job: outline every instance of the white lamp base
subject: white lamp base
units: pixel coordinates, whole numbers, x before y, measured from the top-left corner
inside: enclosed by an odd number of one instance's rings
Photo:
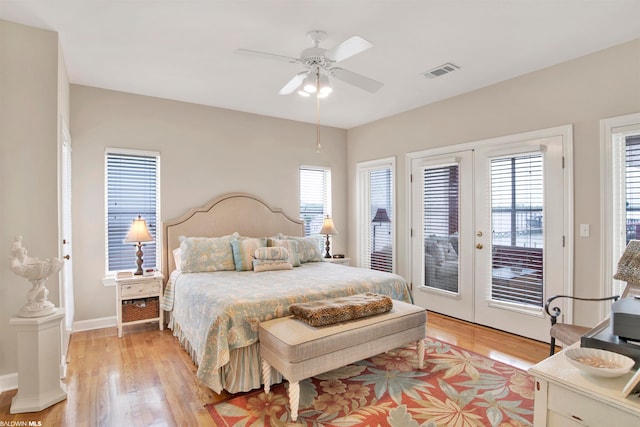
[[[62,320],[64,316],[64,309],[58,307],[52,315],[31,318],[19,317],[12,317],[9,324],[17,329],[18,347],[18,391],[12,400],[10,414],[30,412],[38,412],[67,398],[66,385],[61,382],[59,365],[61,350],[60,329]]]

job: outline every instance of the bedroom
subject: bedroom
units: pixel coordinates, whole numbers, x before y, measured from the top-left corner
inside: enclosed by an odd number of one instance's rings
[[[103,216],[103,148],[111,144],[162,152],[162,215],[166,220],[181,215],[187,207],[198,206],[216,195],[230,191],[250,191],[288,212],[297,212],[297,169],[300,163],[332,167],[334,222],[341,233],[333,239],[334,251],[349,253],[356,246],[355,199],[355,163],[397,155],[397,207],[404,210],[404,154],[428,148],[568,124],[574,124],[575,170],[575,223],[592,224],[592,238],[575,240],[574,282],[585,295],[600,293],[595,277],[601,277],[600,252],[601,248],[599,186],[599,120],[640,111],[639,55],[640,43],[637,39],[579,58],[349,130],[323,126],[323,152],[316,156],[312,144],[300,144],[314,134],[310,124],[68,83],[63,61],[60,65],[57,34],[3,23],[2,32],[7,31],[11,42],[2,45],[4,54],[35,61],[29,74],[21,75],[20,86],[7,87],[3,79],[1,140],[3,149],[2,210],[2,239],[8,248],[16,232],[22,233],[31,253],[43,256],[58,253],[57,182],[56,145],[59,113],[70,123],[74,150],[75,321],[93,328],[114,320],[113,288],[103,286],[104,246],[101,224]],[[2,324],[7,325],[13,309],[23,301],[25,290],[5,265],[1,268]],[[0,331],[2,350],[0,376],[6,377],[16,373],[15,335],[4,326]],[[397,257],[403,259],[407,247],[403,233],[398,232]],[[577,309],[576,322],[595,323],[591,313]],[[49,287],[52,301],[58,301],[57,281],[51,280]],[[284,153],[279,159],[263,163],[274,150]],[[397,215],[397,230],[405,229],[404,214]],[[50,212],[47,216],[24,215],[29,212]],[[618,66],[615,76],[610,73],[612,62]],[[241,150],[227,143],[241,141]],[[263,176],[271,177],[278,185],[271,185]],[[26,98],[39,107],[23,105]],[[397,272],[404,275],[403,264],[398,264]],[[17,148],[9,141],[21,141]]]

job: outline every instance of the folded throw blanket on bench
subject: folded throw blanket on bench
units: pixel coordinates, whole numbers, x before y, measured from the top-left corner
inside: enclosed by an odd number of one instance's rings
[[[315,301],[304,303],[298,303],[290,305],[289,309],[295,318],[305,322],[312,326],[323,326],[391,311],[394,302],[388,296],[371,293],[367,293],[344,297]]]

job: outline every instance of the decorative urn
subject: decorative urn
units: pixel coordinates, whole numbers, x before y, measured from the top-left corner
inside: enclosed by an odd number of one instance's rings
[[[48,277],[60,271],[64,263],[59,258],[52,258],[45,260],[27,256],[27,250],[21,246],[22,236],[16,236],[11,250],[9,259],[10,263],[10,269],[17,275],[31,282],[32,287],[27,294],[27,301],[18,312],[18,316],[23,317],[38,317],[50,315],[56,312],[56,308],[54,304],[47,300],[49,292],[44,285]]]

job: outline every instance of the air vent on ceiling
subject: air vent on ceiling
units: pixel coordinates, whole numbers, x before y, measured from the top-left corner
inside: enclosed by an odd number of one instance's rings
[[[442,65],[432,69],[423,73],[424,77],[432,79],[438,77],[439,77],[457,70],[461,68],[452,63],[446,63]]]

